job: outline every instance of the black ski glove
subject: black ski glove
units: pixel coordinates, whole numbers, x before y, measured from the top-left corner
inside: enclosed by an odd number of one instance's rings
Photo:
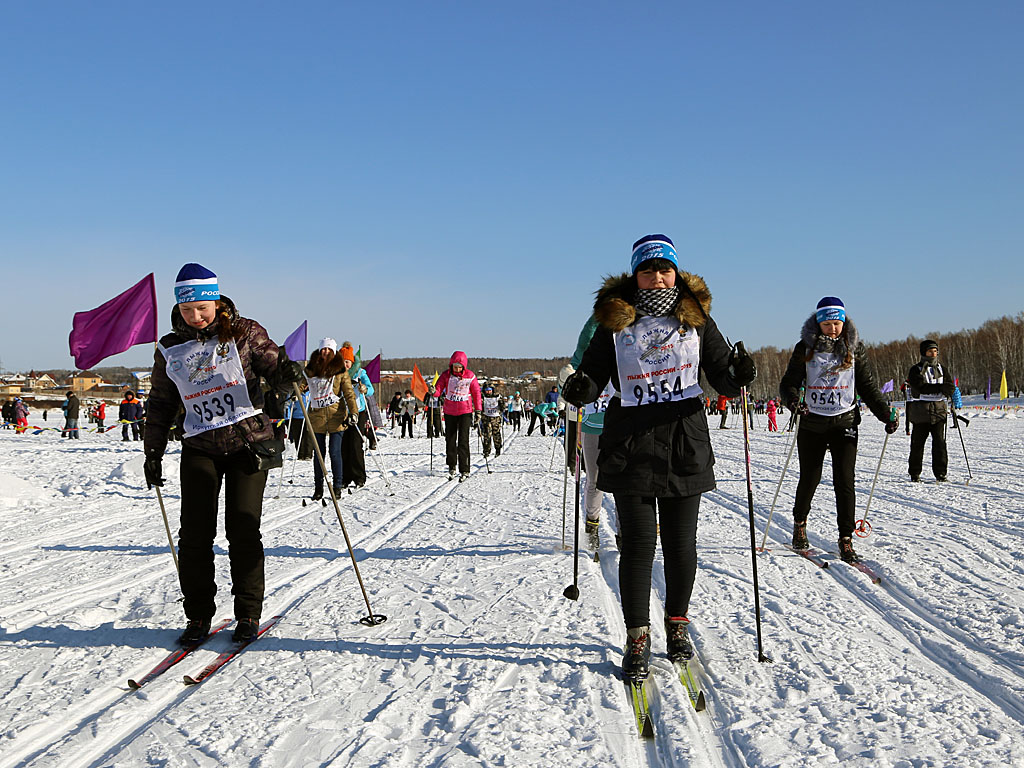
[[[147,484],[147,489],[151,489],[155,486],[164,486],[164,480],[162,473],[162,457],[158,456],[150,456],[145,459],[144,468],[144,473]]]
[[[473,411],[473,418],[472,425],[474,429],[478,429],[480,421],[480,411]]]
[[[567,378],[562,387],[561,394],[563,399],[578,408],[597,399],[600,393],[596,384],[584,371],[576,371]]]
[[[896,432],[899,427],[899,419],[900,418],[896,417],[885,423],[885,430],[887,434],[892,434]]]
[[[752,383],[757,378],[756,366],[752,357],[746,351],[741,340],[733,346],[729,360],[729,374],[736,386],[745,387]]]
[[[283,390],[292,390],[292,385],[304,381],[303,367],[300,363],[290,360],[283,346],[279,348],[278,362],[273,384],[277,388]]]
[[[787,407],[790,412],[802,416],[808,415],[809,411],[807,404],[795,398],[787,403]]]

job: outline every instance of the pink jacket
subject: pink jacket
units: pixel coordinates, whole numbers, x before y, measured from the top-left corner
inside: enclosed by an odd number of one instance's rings
[[[439,376],[434,395],[438,397],[445,395],[443,409],[444,415],[460,415],[482,411],[482,398],[479,383],[474,373],[468,369],[468,358],[464,352],[456,351],[451,357],[448,369]],[[456,363],[463,365],[463,370],[460,376],[455,376],[451,371],[451,366]]]

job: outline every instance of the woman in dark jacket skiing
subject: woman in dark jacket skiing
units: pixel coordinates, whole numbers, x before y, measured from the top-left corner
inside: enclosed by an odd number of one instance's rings
[[[175,288],[176,303],[171,312],[172,332],[161,338],[155,354],[145,442],[145,477],[150,486],[163,484],[161,464],[170,429],[183,403],[185,413],[180,467],[181,507],[178,558],[187,625],[178,642],[187,646],[207,636],[215,609],[214,542],[221,485],[225,491],[225,531],[228,541],[236,625],[234,640],[245,641],[254,638],[261,614],[264,590],[264,556],[259,525],[267,471],[256,468],[252,445],[275,438],[273,423],[264,412],[260,376],[281,392],[302,379],[302,367],[288,359],[258,322],[240,317],[230,299],[220,295],[216,275],[198,264],[186,264],[179,272]]]
[[[836,502],[840,557],[847,562],[857,562],[859,558],[853,549],[852,538],[855,522],[855,490],[854,479],[859,425],[862,417],[855,398],[860,397],[891,435],[898,427],[898,419],[886,403],[877,386],[866,349],[854,325],[847,316],[843,302],[835,297],[826,297],[820,300],[815,312],[805,321],[779,388],[780,394],[790,411],[800,415],[797,439],[800,473],[793,513],[794,522],[792,546],[796,549],[808,549],[806,523],[815,490],[820,482],[825,452],[831,452]],[[800,386],[805,386],[806,396],[802,402],[800,395]]]
[[[670,659],[688,660],[694,654],[687,634],[689,602],[696,572],[696,529],[701,493],[715,489],[714,462],[698,373],[703,372],[715,390],[733,397],[756,377],[753,360],[740,348],[731,350],[710,315],[711,295],[702,277],[680,271],[672,240],[663,235],[649,235],[634,243],[630,273],[607,279],[597,295],[593,313],[599,324],[577,370],[564,384],[562,398],[578,407],[595,400],[610,380],[616,391],[606,411],[600,446],[598,488],[614,494],[621,530],[619,577],[627,640],[622,669],[624,678],[639,679],[647,677],[650,653],[650,587],[659,520],[666,575],[665,621]]]

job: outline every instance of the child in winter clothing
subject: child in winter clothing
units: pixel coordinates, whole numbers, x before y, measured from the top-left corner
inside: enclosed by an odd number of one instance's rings
[[[752,358],[739,348],[730,348],[710,316],[711,294],[701,277],[680,271],[673,243],[665,235],[649,235],[634,243],[630,273],[608,278],[598,293],[593,312],[598,325],[577,370],[563,385],[563,398],[577,407],[595,401],[610,380],[616,389],[606,411],[600,449],[598,488],[614,494],[621,530],[619,581],[627,639],[622,668],[624,678],[643,679],[648,673],[650,650],[650,589],[659,520],[666,579],[665,621],[670,659],[686,659],[693,655],[687,632],[689,603],[696,571],[696,527],[701,494],[715,488],[714,461],[698,373],[702,371],[716,391],[734,396],[756,376]]]
[[[414,397],[411,390],[406,390],[404,395],[399,404],[400,413],[401,435],[403,439],[408,431],[408,438],[414,438],[414,420],[417,404],[417,398]]]
[[[854,477],[859,425],[862,418],[855,398],[860,397],[890,434],[898,429],[898,418],[892,414],[877,387],[866,349],[841,300],[836,297],[824,297],[804,323],[786,371],[779,385],[779,393],[792,413],[800,415],[797,442],[800,474],[793,511],[794,527],[792,546],[797,549],[808,549],[806,524],[814,493],[820,481],[825,451],[831,452],[839,534],[839,551],[843,561],[856,562],[860,560],[853,548],[852,539],[855,522],[855,496]],[[800,401],[800,386],[806,382],[806,402]]]
[[[912,481],[919,482],[923,464],[924,448],[930,435],[932,439],[932,470],[937,482],[946,482],[948,459],[945,435],[947,410],[946,399],[954,396],[955,385],[953,379],[938,361],[938,343],[929,339],[920,344],[921,361],[909,369],[907,377],[907,417],[908,427],[912,424],[912,431],[909,461],[909,473]]]
[[[474,373],[468,369],[468,358],[464,352],[456,351],[451,356],[448,368],[439,376],[434,393],[436,397],[444,396],[443,406],[446,442],[446,460],[449,470],[449,479],[454,478],[457,464],[461,482],[468,477],[470,469],[469,428],[477,426],[482,408],[482,401],[479,383]]]
[[[488,458],[493,440],[496,457],[501,455],[502,443],[502,415],[504,408],[504,398],[496,394],[492,385],[488,383],[483,388],[482,398],[483,414],[480,421],[480,431],[484,456]]]
[[[774,399],[769,399],[766,407],[768,420],[768,432],[778,432],[777,417],[777,405]]]

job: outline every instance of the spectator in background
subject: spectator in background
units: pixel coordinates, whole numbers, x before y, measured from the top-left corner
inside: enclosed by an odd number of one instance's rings
[[[141,440],[140,422],[143,417],[143,412],[141,404],[136,397],[134,391],[128,390],[119,406],[118,420],[122,423],[122,441],[129,442],[129,429],[131,430],[132,440],[137,441]]]

